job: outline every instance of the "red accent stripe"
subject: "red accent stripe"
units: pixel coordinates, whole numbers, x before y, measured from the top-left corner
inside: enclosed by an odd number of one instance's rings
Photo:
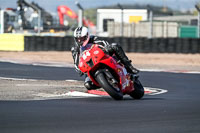
[[[92,94],[104,96],[109,96],[109,94],[108,93],[104,91],[94,90],[88,90],[87,93]],[[151,91],[145,91],[145,94],[149,94],[153,92]]]
[[[145,94],[149,94],[153,92],[152,91],[145,91]]]
[[[104,91],[94,90],[88,90],[87,93],[92,94],[104,96],[108,96],[109,94],[108,93]]]

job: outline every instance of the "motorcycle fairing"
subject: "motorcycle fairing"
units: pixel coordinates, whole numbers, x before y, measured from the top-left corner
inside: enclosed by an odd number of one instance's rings
[[[106,68],[110,70],[111,70],[112,73],[114,77],[119,82],[119,86],[123,93],[125,94],[130,92],[133,91],[133,83],[130,79],[130,75],[128,74],[126,70],[121,64],[117,63],[115,59],[104,52],[103,50],[99,45],[93,44],[91,47],[81,53],[79,67],[82,72],[87,73],[87,74],[95,85],[99,86],[99,85],[95,78],[95,73],[97,70]],[[106,71],[105,72],[106,74]]]

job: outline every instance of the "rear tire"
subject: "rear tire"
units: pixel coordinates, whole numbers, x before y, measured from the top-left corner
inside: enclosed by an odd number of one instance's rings
[[[138,79],[136,79],[134,83],[134,86],[135,90],[130,93],[130,96],[134,98],[135,99],[141,99],[144,95],[144,89],[142,85]]]
[[[123,94],[120,89],[119,87],[116,87],[109,82],[108,79],[105,74],[101,72],[102,73],[99,73],[96,77],[97,82],[101,85],[101,86],[113,99],[118,100],[122,100],[123,98]]]

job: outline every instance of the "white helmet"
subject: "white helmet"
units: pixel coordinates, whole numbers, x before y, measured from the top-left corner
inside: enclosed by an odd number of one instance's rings
[[[81,27],[76,28],[74,32],[74,36],[76,43],[80,46],[86,46],[89,40],[89,35],[88,28],[87,28],[83,26]]]

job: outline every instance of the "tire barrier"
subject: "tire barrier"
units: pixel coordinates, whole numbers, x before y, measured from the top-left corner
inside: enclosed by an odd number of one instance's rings
[[[145,38],[140,38],[116,37],[110,38],[102,37],[99,39],[103,39],[111,43],[119,43],[126,52],[147,53],[191,53],[195,54],[196,53],[200,53],[200,39],[186,38],[151,38],[153,39]],[[24,39],[25,47],[24,45],[24,50],[27,51],[70,51],[72,46],[74,46],[74,40],[72,36],[59,37],[47,36],[25,36]]]
[[[74,45],[74,41],[73,37],[65,36],[67,37],[60,37],[44,36],[25,36],[25,51],[70,51],[72,46]]]

